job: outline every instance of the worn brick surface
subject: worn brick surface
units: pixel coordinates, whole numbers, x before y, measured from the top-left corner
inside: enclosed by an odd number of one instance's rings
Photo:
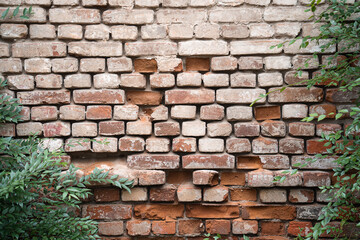
[[[315,190],[320,186],[330,184],[338,156],[319,157],[315,154],[326,153],[327,148],[318,138],[344,129],[352,119],[348,114],[337,121],[334,116],[342,109],[350,109],[359,95],[356,89],[345,94],[337,84],[327,88],[332,79],[308,89],[307,81],[319,73],[319,65],[329,61],[333,67],[349,59],[346,52],[334,60],[329,59],[336,50],[335,46],[326,49],[319,58],[313,58],[313,53],[320,50],[319,44],[329,43],[330,39],[321,39],[318,44],[312,41],[307,48],[299,48],[301,41],[274,48],[270,47],[303,35],[317,36],[322,23],[315,23],[304,0],[29,0],[0,0],[0,14],[10,6],[10,13],[18,6],[33,6],[33,13],[29,19],[8,16],[0,20],[0,78],[7,78],[8,87],[0,90],[1,94],[17,97],[23,106],[21,122],[0,124],[0,135],[23,138],[33,134],[45,137],[44,146],[51,150],[63,148],[71,157],[71,162],[82,169],[77,172],[81,175],[88,174],[96,167],[110,171],[110,175],[133,179],[136,186],[132,193],[102,184],[96,184],[93,189],[94,196],[86,200],[82,206],[82,215],[99,221],[99,235],[103,240],[156,239],[191,240],[204,239],[204,233],[220,233],[229,240],[240,239],[244,233],[254,240],[266,239],[281,240],[293,238],[299,233],[299,227],[304,227],[306,233],[314,225],[327,196]],[[305,122],[301,120],[310,114],[326,115],[324,122]],[[292,168],[300,170],[297,174],[289,175],[281,172]],[[273,182],[275,176],[286,176],[285,182]],[[331,235],[321,235],[328,240]],[[301,67],[302,75],[296,74]],[[283,91],[279,90],[284,86],[289,86]]]

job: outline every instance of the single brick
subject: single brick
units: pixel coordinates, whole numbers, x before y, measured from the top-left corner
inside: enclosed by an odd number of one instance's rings
[[[204,195],[203,200],[206,202],[222,202],[227,200],[228,198],[228,194],[229,190],[227,187],[218,185],[220,186],[217,186],[209,188],[205,188],[204,191]]]
[[[213,123],[209,123],[207,124],[207,128],[208,136],[211,137],[219,137],[230,136],[232,132],[232,126],[230,123],[226,122],[218,122]]]
[[[166,37],[167,35],[167,29],[165,26],[161,25],[146,25],[141,27],[141,38],[145,40],[154,39],[162,39]]]
[[[8,76],[7,78],[7,82],[9,89],[14,90],[33,90],[34,88],[34,77],[30,75],[15,75],[11,76]]]
[[[136,72],[145,73],[149,73],[156,72],[157,70],[157,61],[154,59],[135,59],[134,62],[134,68]]]
[[[208,55],[227,55],[229,52],[229,50],[227,42],[220,40],[189,40],[191,41],[181,42],[179,44],[179,55],[184,56],[189,56]]]
[[[109,39],[110,31],[110,27],[109,27],[105,25],[89,25],[85,27],[85,39],[92,40],[107,40]]]
[[[310,189],[291,189],[289,193],[289,201],[293,203],[309,203],[314,202],[314,191]]]
[[[59,25],[57,31],[59,40],[60,39],[66,39],[81,40],[83,37],[82,25],[65,24],[63,25]]]
[[[166,180],[166,176],[164,171],[148,170],[140,170],[142,171],[138,171],[137,176],[139,180],[139,185],[142,186],[147,186],[160,185],[165,184]]]
[[[0,130],[0,136],[5,137],[14,137],[15,135],[15,124],[11,123],[3,123],[2,125],[1,123]]]
[[[152,232],[156,235],[168,234],[167,235],[173,234],[172,235],[176,233],[176,221],[153,221],[152,224]]]
[[[313,224],[310,222],[292,221],[290,222],[289,223],[288,230],[288,234],[292,236],[296,236],[300,235],[300,236],[304,237],[310,233],[311,232],[312,232],[311,228],[313,227]]]
[[[91,148],[91,142],[88,140],[90,139],[82,138],[70,138],[66,140],[65,145],[65,152],[78,152],[89,151]]]
[[[227,56],[225,57],[215,57],[211,59],[211,67],[212,71],[220,71],[229,70],[233,70],[237,69],[237,59],[234,57]]]
[[[49,10],[49,19],[51,23],[70,23],[89,24],[100,23],[101,19],[100,15],[100,11],[96,9],[72,9],[58,8],[54,8]]]
[[[265,236],[280,235],[285,235],[285,223],[281,222],[269,221],[262,221],[261,224],[261,234]]]
[[[144,187],[135,187],[131,189],[131,193],[130,193],[127,191],[123,190],[121,193],[121,200],[126,202],[127,201],[132,201],[136,202],[143,201],[147,201],[147,189]]]
[[[258,99],[261,94],[265,94],[266,91],[263,89],[220,89],[216,91],[216,100],[218,103],[227,104],[249,104]],[[261,98],[258,102],[259,103],[263,103],[265,102],[265,98]]]
[[[71,134],[70,123],[64,122],[49,122],[51,123],[46,123],[42,126],[44,126],[44,137],[57,137],[68,136]]]
[[[189,219],[181,219],[179,220],[178,221],[178,232],[180,235],[187,236],[197,236],[201,235],[204,231],[204,226],[201,220]]]
[[[279,140],[279,151],[280,153],[291,154],[303,154],[304,152],[304,141],[303,139],[293,138],[288,137]]]
[[[263,189],[265,190],[260,190],[260,195],[259,193],[260,201],[263,203],[284,203],[287,201],[287,197],[286,190],[282,189]]]
[[[73,123],[72,126],[72,136],[77,137],[93,137],[97,136],[97,124],[93,122],[81,122],[79,123]]]
[[[131,43],[133,42],[127,42],[125,45],[125,55],[128,56],[163,56],[176,55],[177,53],[177,44],[172,42],[137,42]]]
[[[210,22],[231,23],[238,22],[242,23],[246,22],[257,22],[262,20],[262,14],[260,10],[252,7],[245,7],[247,8],[235,9],[223,9],[213,10],[209,12],[209,18]]]
[[[203,120],[220,120],[224,118],[224,107],[219,105],[204,105],[206,106],[201,106],[200,111],[200,119]]]
[[[282,117],[285,119],[301,119],[307,116],[308,110],[308,106],[304,104],[286,104],[282,106]]]
[[[175,136],[180,135],[180,124],[177,122],[160,122],[154,124],[154,132],[155,136]]]
[[[191,9],[159,9],[161,10],[157,11],[156,16],[158,23],[164,24],[175,23],[186,23],[193,24],[198,23],[205,22],[206,18],[207,18],[207,14],[205,10]],[[179,0],[182,1],[184,0]]]
[[[168,108],[163,105],[159,105],[154,107],[144,108],[141,109],[140,118],[150,118],[150,120],[155,121],[164,121],[168,120]]]
[[[326,118],[335,118],[336,112],[337,112],[336,107],[335,105],[331,104],[320,104],[316,105],[311,105],[309,109],[309,114],[315,114],[322,115],[326,115]]]
[[[137,25],[148,24],[153,22],[154,18],[154,13],[152,10],[142,9],[132,9],[134,10],[126,9],[111,9],[103,12],[103,22],[106,24],[122,24]]]
[[[64,80],[64,87],[67,88],[90,88],[91,86],[91,75],[89,74],[73,74],[71,75],[67,75]]]
[[[52,59],[51,62],[52,67],[52,71],[56,73],[64,73],[73,72],[77,72],[79,68],[79,64],[77,59],[75,58],[62,58],[60,59]]]
[[[31,120],[36,121],[44,121],[57,120],[58,116],[58,112],[57,107],[53,106],[40,106],[38,107],[33,107],[31,110]]]
[[[99,105],[101,106],[87,106],[86,117],[86,119],[94,120],[98,120],[111,119],[112,117],[112,110],[111,106],[103,106]]]
[[[261,57],[240,57],[238,62],[240,71],[241,70],[248,70],[263,69],[263,58]]]
[[[282,43],[282,40],[269,39],[267,40],[252,40],[234,41],[230,43],[230,51],[232,55],[241,55],[262,54],[276,54],[282,52],[283,48],[275,48],[271,49],[270,47]],[[239,68],[241,68],[241,64],[239,62]],[[251,66],[251,62],[246,65]],[[262,62],[261,64],[261,69],[262,67]],[[256,64],[260,64],[260,61],[259,63]]]
[[[175,185],[170,184],[166,184],[160,187],[152,187],[150,190],[150,201],[155,202],[174,202],[177,188]]]
[[[133,68],[132,65],[132,60],[129,58],[124,57],[116,58],[112,57],[114,58],[109,58],[107,59],[107,63],[108,71],[111,72],[131,72]]]
[[[225,87],[229,86],[229,76],[228,74],[212,73],[208,73],[203,75],[203,82],[205,87]]]
[[[188,24],[173,24],[169,26],[169,38],[174,39],[191,39],[193,36],[193,26]],[[164,3],[163,4],[164,6]]]
[[[177,155],[132,155],[127,157],[127,161],[128,165],[130,168],[139,169],[174,169],[179,168],[180,157]]]
[[[274,177],[272,172],[268,170],[264,170],[260,169],[261,170],[250,171],[252,172],[247,173],[247,180],[248,186],[253,187],[270,187],[274,186],[273,179]]]
[[[54,25],[46,24],[42,25],[44,24],[39,25],[37,24],[31,24],[30,27],[29,31],[30,33],[30,38],[33,39],[55,39],[56,37],[55,27]]]
[[[249,30],[247,26],[243,24],[235,24],[233,25],[222,25],[221,27],[222,33],[222,37],[226,39],[241,39],[249,37]]]
[[[244,123],[236,123],[234,126],[234,133],[236,137],[252,137],[259,136],[260,134],[260,126],[258,122],[248,122]]]
[[[227,120],[230,121],[251,121],[253,117],[252,108],[253,107],[239,106],[232,106],[226,108],[226,112]]]
[[[138,31],[137,27],[133,26],[123,26],[120,25],[116,26],[112,26],[111,29],[111,34],[113,39],[116,40],[136,40],[138,36]]]
[[[169,218],[171,219],[175,219],[183,216],[184,212],[184,205],[180,204],[175,205],[171,204],[139,204],[141,205],[136,205],[134,208],[134,213],[135,217],[136,217],[144,219],[155,219],[157,220],[164,219],[164,220]]]
[[[257,193],[256,189],[246,188],[230,188],[230,193],[232,202],[233,201],[256,201],[257,199]]]
[[[124,232],[124,225],[122,221],[114,221],[112,222],[100,222],[98,226],[100,235],[111,236],[122,235]]]
[[[99,122],[99,134],[103,136],[107,136],[124,135],[125,133],[125,125],[123,121],[105,121],[103,122]]]
[[[196,140],[195,138],[174,138],[173,140],[172,147],[172,151],[177,152],[196,152],[197,147]]]
[[[170,57],[159,57],[157,58],[158,68],[159,72],[179,72],[183,71],[183,63],[182,59],[178,58]]]
[[[202,121],[196,120],[194,121],[187,121],[182,123],[182,135],[185,136],[197,136],[197,137],[201,136],[205,136],[206,132],[206,123]]]
[[[132,206],[130,205],[118,204],[105,205],[99,204],[95,204],[97,205],[86,205],[82,210],[82,216],[84,217],[89,216],[91,220],[92,219],[101,220],[113,220],[130,219],[132,215]]]
[[[94,191],[94,197],[96,202],[108,202],[119,201],[120,199],[120,190],[117,188],[95,188]]]
[[[103,74],[97,74],[93,76],[94,87],[98,89],[101,88],[119,88],[120,82],[120,80],[117,74],[101,73]]]
[[[97,73],[104,72],[105,70],[105,59],[101,58],[89,58],[83,59],[85,58],[81,59],[80,60],[80,72],[90,72]]]
[[[146,87],[146,80],[144,75],[136,73],[132,73],[130,74],[122,74],[120,80],[120,86],[123,87],[142,89],[145,89]]]
[[[165,103],[168,104],[198,104],[213,103],[215,100],[215,91],[206,89],[196,90],[190,89],[192,90],[171,90],[165,91]]]
[[[211,205],[194,204],[187,204],[185,208],[186,212],[186,216],[190,218],[216,218],[214,219],[223,218],[237,218],[241,215],[240,214],[239,206],[234,204]]]
[[[262,73],[258,74],[258,83],[260,87],[265,87],[278,86],[282,86],[283,84],[283,78],[281,73],[279,72],[269,72],[271,73],[265,72],[267,73]]]
[[[292,122],[294,123],[289,123],[288,128],[289,126],[289,134],[292,136],[314,136],[315,134],[315,124],[311,123],[297,122]]]
[[[256,234],[258,231],[258,222],[256,221],[250,220],[235,219],[232,223],[232,232],[235,234]]]
[[[252,73],[237,72],[230,75],[230,81],[231,87],[235,88],[238,87],[243,87],[250,88],[256,87],[256,74]]]
[[[66,44],[61,42],[24,42],[20,43],[14,43],[12,46],[12,56],[15,57],[29,58],[38,57],[65,57],[67,52],[66,49]]]
[[[202,23],[197,25],[196,25],[194,30],[195,36],[196,38],[201,39],[216,39],[220,37],[220,27],[218,24],[206,23]]]
[[[177,86],[182,87],[191,87],[189,86],[196,87],[200,87],[202,82],[201,78],[201,74],[196,72],[185,72],[177,75],[177,80],[176,82]]]
[[[149,152],[153,153],[168,152],[170,151],[170,140],[166,138],[149,138],[147,139],[146,140],[146,150]]]
[[[161,92],[149,91],[128,91],[127,90],[126,95],[127,102],[133,104],[138,105],[142,105],[146,106],[151,105],[160,105],[163,96]]]
[[[51,71],[51,63],[50,59],[46,58],[32,58],[30,59],[26,59],[24,62],[24,68],[26,72],[31,73],[50,73]]]
[[[152,131],[152,123],[148,121],[145,121],[139,120],[137,121],[131,122],[127,122],[126,127],[126,133],[129,135],[151,135]]]
[[[249,206],[243,207],[243,210],[242,215],[243,219],[271,219],[290,220],[295,219],[296,215],[296,207],[292,206],[273,206],[255,205],[253,206]]]
[[[203,138],[199,139],[199,150],[200,152],[211,153],[220,152],[220,153],[224,151],[224,140],[219,138]]]
[[[135,137],[124,137],[119,139],[119,150],[122,152],[140,152],[144,151],[145,146],[145,142],[143,138]],[[124,131],[123,129],[122,132]]]
[[[28,28],[26,25],[22,24],[14,24],[4,23],[0,25],[0,34],[2,38],[7,39],[13,39],[26,38],[28,33]]]
[[[70,102],[70,92],[68,91],[58,90],[60,91],[41,91],[23,92],[19,92],[17,93],[17,97],[20,101],[21,104],[28,105],[52,104],[69,104]]]
[[[185,169],[230,169],[234,168],[235,161],[235,157],[231,155],[226,154],[223,154],[219,155],[187,155],[182,157],[182,162],[184,170]]]
[[[60,116],[59,116],[61,120],[72,120],[76,121],[85,120],[85,106],[75,105],[64,105],[66,106],[61,106],[59,110],[60,114]]]
[[[219,234],[226,235],[230,233],[231,231],[231,225],[230,220],[206,220],[206,232],[210,233],[211,234]]]
[[[245,185],[245,173],[243,172],[236,172],[222,171],[221,174],[221,184],[224,185],[237,185],[241,186]]]
[[[307,171],[303,172],[303,178],[304,180],[303,185],[306,187],[311,187],[328,186],[331,184],[330,173],[326,172],[318,171]]]
[[[202,199],[202,192],[201,188],[195,186],[191,183],[186,183],[180,185],[177,190],[177,197],[180,203],[181,202],[200,202]]]
[[[20,123],[16,125],[16,132],[18,136],[29,136],[34,134],[37,135],[42,135],[43,129],[43,124],[36,122],[29,122],[25,123]]]
[[[82,104],[124,104],[124,90],[118,89],[120,90],[77,90],[73,91],[73,99],[75,103]]]
[[[249,25],[250,31],[250,37],[253,38],[270,38],[274,36],[275,32],[275,31],[272,25],[265,23],[254,23]]]
[[[226,141],[226,149],[228,153],[244,153],[251,152],[251,144],[249,140],[244,138],[228,138]]]
[[[130,236],[145,236],[150,234],[151,226],[151,222],[146,220],[131,220],[126,223],[127,228],[127,231]]]
[[[70,42],[68,45],[68,50],[70,55],[80,56],[91,57],[112,57],[121,56],[122,54],[122,43],[116,42]]]

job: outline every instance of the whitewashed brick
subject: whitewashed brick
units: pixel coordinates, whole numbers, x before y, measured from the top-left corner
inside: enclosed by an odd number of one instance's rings
[[[135,0],[135,6],[142,7],[158,7],[160,3],[159,0]]]
[[[133,26],[112,26],[111,29],[112,38],[116,40],[136,40],[138,36],[138,31],[137,27]]]
[[[125,54],[128,56],[149,56],[153,55],[157,56],[176,55],[177,53],[177,44],[172,42],[137,42],[135,43],[129,42],[125,44]]]
[[[58,6],[70,6],[79,5],[79,0],[53,0],[53,5]]]
[[[147,121],[138,120],[138,121],[131,122],[127,122],[126,129],[126,133],[130,135],[151,135],[152,133],[152,123]]]
[[[189,1],[190,0],[163,0],[162,6],[167,7],[186,7],[188,5]]]
[[[108,57],[121,56],[122,54],[122,43],[116,42],[70,42],[68,45],[68,51],[70,55],[81,56],[90,56],[94,57],[101,56]]]
[[[324,45],[330,42],[332,40],[326,39],[320,39],[318,44],[314,41],[310,42],[308,46],[305,48],[299,48],[302,41],[301,40],[297,40],[294,44],[290,45],[289,44],[285,44],[284,48],[284,52],[287,53],[293,54],[302,53],[311,53],[320,52],[321,50],[320,46]],[[323,53],[332,53],[336,51],[336,46],[332,45],[327,49],[325,49]]]
[[[90,25],[86,26],[85,31],[85,39],[94,40],[108,40],[109,38],[110,33],[110,29],[108,26],[100,24],[101,25]]]
[[[204,7],[211,6],[215,5],[216,1],[214,0],[190,0],[190,1],[189,5],[193,7]]]
[[[167,30],[165,26],[159,25],[147,25],[141,27],[141,35],[142,39],[162,39],[166,37],[167,35]]]
[[[281,0],[273,0],[273,4],[276,5],[285,5],[289,6],[298,4],[297,3],[297,0],[283,0],[285,1]]]
[[[308,106],[304,104],[286,104],[282,106],[282,117],[285,119],[299,118],[301,119],[307,116],[308,112]]]
[[[171,88],[175,86],[175,76],[172,74],[152,74],[154,75],[150,75],[150,84],[151,88]]]
[[[131,72],[133,68],[131,58],[121,57],[119,58],[109,58],[107,59],[107,63],[108,71],[111,72]]]
[[[79,67],[79,63],[77,58],[68,58],[52,59],[51,62],[52,67],[52,71],[56,73],[77,72]]]
[[[32,24],[34,25],[30,25],[30,38],[33,39],[54,39],[56,38],[55,27],[56,26],[47,24],[42,25]]]
[[[125,7],[129,7],[133,6],[134,2],[134,0],[108,0],[110,6],[116,6]]]
[[[105,70],[105,59],[101,58],[86,58],[80,60],[80,72],[93,72],[97,73],[104,72]]]
[[[302,27],[302,36],[304,37],[306,36],[315,37],[319,35],[321,33],[320,28],[323,24],[321,23],[304,23]]]
[[[169,152],[170,150],[170,140],[166,138],[149,138],[147,139],[146,140],[146,150],[149,152],[153,152],[157,153],[164,152]]]
[[[58,38],[61,39],[68,39],[81,40],[83,36],[82,26],[80,25],[73,25],[67,24],[69,25],[59,25],[58,28]]]
[[[261,54],[274,54],[282,52],[282,48],[278,48],[276,47],[272,49],[269,47],[282,43],[282,40],[276,40],[270,39],[268,40],[254,40],[234,41],[230,43],[230,51],[232,55],[240,55]]]
[[[292,67],[291,62],[291,58],[287,56],[275,56],[273,57],[266,57],[264,58],[265,68],[267,70],[282,70],[289,69]]]
[[[256,75],[255,73],[237,72],[238,73],[231,74],[230,77],[231,87],[252,87],[250,88],[256,87]]]
[[[94,81],[94,87],[97,88],[118,88],[120,84],[120,80],[117,74],[114,74],[105,73],[101,74],[98,74],[94,75],[93,79]]]
[[[220,89],[216,91],[216,101],[219,103],[231,104],[244,103],[249,104],[253,102],[255,100],[259,98],[260,94],[265,94],[267,90],[261,89]],[[265,98],[262,98],[257,102],[261,103],[265,102]]]
[[[106,138],[102,137],[95,138],[95,140],[92,144],[94,153],[95,152],[107,152],[112,153],[117,152],[118,144],[118,140],[117,138],[107,137]]]
[[[242,106],[232,106],[226,108],[226,112],[227,120],[230,121],[251,121],[253,117],[252,107]]]
[[[79,123],[73,123],[72,126],[72,136],[75,137],[93,137],[97,136],[97,124],[92,122],[81,122]]]
[[[217,41],[213,40],[202,41],[198,40],[191,40],[193,41],[181,42],[179,44],[179,55],[185,56],[204,55],[227,55],[229,52],[227,42],[221,40]]]
[[[297,55],[292,58],[292,60],[293,68],[296,69],[317,69],[319,66],[319,61],[318,57],[315,57],[311,55]],[[323,63],[325,62],[323,61],[322,61]]]
[[[258,83],[260,87],[278,86],[281,86],[283,83],[283,78],[281,73],[277,72],[272,72],[270,73],[260,73],[258,76]]]
[[[106,24],[130,24],[139,25],[152,23],[154,19],[154,13],[152,10],[142,9],[132,9],[134,10],[126,9],[110,9],[112,10],[107,10],[103,12],[103,22]]]
[[[274,29],[271,25],[264,23],[254,23],[256,24],[251,24],[249,25],[250,31],[250,37],[255,38],[271,38],[274,34],[275,33]]]
[[[136,88],[145,89],[146,85],[146,79],[144,75],[137,73],[133,73],[129,74],[122,74],[120,80],[120,85],[121,87],[125,87]]]
[[[240,71],[241,70],[250,70],[259,69],[263,69],[263,58],[261,57],[240,57],[238,62]]]
[[[179,72],[183,70],[183,63],[181,58],[167,57],[157,57],[157,61],[158,67],[159,72]]]
[[[169,26],[169,37],[172,39],[191,39],[193,36],[193,26],[189,24],[174,24]]]
[[[198,87],[201,86],[202,81],[201,80],[201,74],[196,72],[185,72],[177,75],[177,86],[181,87],[196,86]]]
[[[72,75],[67,75],[64,80],[64,87],[67,88],[90,88],[91,86],[91,75],[87,74],[74,74]]]
[[[225,9],[213,10],[209,12],[209,20],[210,22],[231,23],[238,22],[243,23],[254,22],[258,22],[262,21],[262,10],[256,8],[248,7],[243,7],[245,8],[233,9]]]
[[[245,3],[252,5],[261,6],[268,6],[270,4],[271,0],[245,0]]]
[[[301,23],[293,22],[279,22],[281,23],[277,23],[274,25],[275,31],[275,36],[280,37],[297,37],[301,29]]]
[[[225,87],[229,86],[229,75],[227,74],[222,74],[208,73],[203,75],[203,80],[205,88],[206,87]]]
[[[219,152],[223,152],[224,150],[224,140],[220,138],[203,138],[199,139],[199,151],[201,152],[212,153]]]
[[[7,82],[9,89],[14,90],[33,90],[34,88],[34,77],[30,75],[13,75],[7,77]]]
[[[221,137],[230,136],[232,132],[232,126],[230,123],[226,122],[216,122],[214,123],[208,123],[207,126],[208,136],[211,137]]]
[[[242,24],[238,24],[234,25],[225,25],[221,26],[221,28],[222,36],[225,38],[236,39],[240,39],[249,37],[249,30],[247,26]]]
[[[182,123],[182,135],[185,136],[205,136],[206,132],[206,123],[202,121],[198,120],[194,120],[196,121],[187,121]]]
[[[24,68],[26,72],[33,73],[50,73],[51,71],[51,63],[50,59],[46,58],[32,58],[30,59],[26,59],[24,62]]]
[[[171,118],[176,119],[195,119],[196,117],[196,106],[178,105],[171,107]]]
[[[100,11],[96,9],[72,9],[58,8],[54,8],[49,10],[49,18],[51,23],[79,23],[83,24],[100,23],[101,19],[100,15]]]
[[[156,16],[158,23],[164,24],[177,23],[188,23],[192,24],[205,22],[207,18],[207,14],[206,10],[184,9],[159,9],[161,10],[157,11]]]
[[[199,24],[195,26],[195,30],[194,31],[195,33],[195,37],[201,39],[216,39],[220,37],[220,27],[218,24],[204,23],[203,24]]]
[[[139,111],[139,107],[136,105],[124,105],[122,106],[114,106],[114,119],[117,120],[136,120],[138,119]]]
[[[5,59],[0,59],[0,73],[21,73],[22,71],[22,64],[21,59],[15,58],[9,58]]]
[[[62,84],[63,80],[62,81],[62,76],[57,74],[47,74],[45,75],[36,75],[35,80],[37,89],[38,88],[54,89],[58,89],[62,88]]]
[[[237,67],[237,59],[234,57],[228,56],[224,56],[226,57],[215,57],[211,59],[211,69],[214,71],[233,70],[235,70]]]
[[[291,21],[311,21],[311,19],[309,19],[312,14],[311,10],[307,12],[304,11],[308,8],[307,7],[303,7],[298,6],[294,7],[269,7],[265,8],[264,13],[264,20],[270,22]]]

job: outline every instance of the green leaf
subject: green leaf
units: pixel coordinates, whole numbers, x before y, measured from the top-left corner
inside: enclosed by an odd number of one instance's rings
[[[9,7],[2,13],[1,18],[4,19],[5,19],[10,10],[10,7]]]
[[[17,6],[13,12],[13,17],[16,17],[17,13],[18,14],[20,6]]]

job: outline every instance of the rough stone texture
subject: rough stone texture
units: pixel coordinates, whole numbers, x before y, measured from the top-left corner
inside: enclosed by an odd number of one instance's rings
[[[342,109],[350,109],[358,95],[358,90],[346,93],[340,91],[338,86],[326,87],[323,82],[307,90],[307,81],[319,73],[319,65],[326,63],[335,51],[334,45],[326,50],[318,60],[311,55],[321,47],[313,41],[307,48],[299,49],[300,41],[278,47],[270,47],[298,37],[318,35],[321,24],[309,18],[312,12],[305,12],[307,2],[303,0],[54,0],[0,0],[0,15],[9,7],[11,14],[18,5],[33,6],[34,14],[28,19],[9,16],[0,20],[0,78],[8,79],[8,87],[0,90],[1,94],[17,98],[23,107],[19,124],[7,123],[0,125],[0,136],[24,138],[33,133],[45,138],[44,146],[50,150],[57,150],[62,147],[69,156],[64,156],[64,161],[81,168],[79,175],[89,174],[95,168],[110,170],[109,174],[134,180],[132,193],[102,183],[91,186],[94,196],[84,201],[80,214],[99,221],[99,236],[105,240],[151,239],[196,240],[204,238],[204,233],[219,233],[229,240],[240,239],[244,233],[254,240],[281,240],[294,238],[302,226],[307,231],[315,223],[321,209],[327,202],[327,195],[314,190],[333,181],[332,169],[338,167],[335,155],[319,159],[316,154],[326,152],[327,147],[318,140],[322,135],[345,129],[351,118],[349,114],[335,121],[335,114]],[[326,115],[324,122],[305,122],[300,119],[316,113]],[[344,54],[329,62],[334,66],[349,58]],[[296,175],[283,174],[287,169],[299,169]],[[287,177],[283,182],[273,182],[274,176]],[[328,43],[330,39],[321,39],[319,44]],[[302,74],[297,74],[298,68],[302,68]],[[279,90],[284,86],[288,86],[283,92]],[[325,240],[332,236],[322,235]]]

